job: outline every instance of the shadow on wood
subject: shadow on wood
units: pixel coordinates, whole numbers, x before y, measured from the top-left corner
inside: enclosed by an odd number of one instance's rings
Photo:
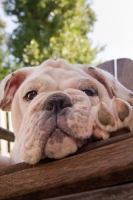
[[[70,195],[54,198],[50,198],[47,200],[122,200],[129,199],[131,200],[133,196],[133,183],[129,183],[131,184],[126,184],[118,186],[110,187],[93,191],[80,193],[74,195]]]

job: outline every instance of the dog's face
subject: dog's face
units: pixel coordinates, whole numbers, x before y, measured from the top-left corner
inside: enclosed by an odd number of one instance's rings
[[[46,157],[58,159],[62,158],[77,151],[78,148],[84,145],[92,134],[93,128],[91,121],[93,120],[93,114],[91,111],[92,108],[102,101],[106,102],[108,105],[113,95],[113,86],[117,91],[114,79],[111,77],[109,82],[101,73],[94,69],[79,65],[71,65],[62,60],[53,61],[49,60],[43,63],[39,66],[35,68],[25,68],[17,71],[12,75],[8,76],[1,84],[1,108],[4,110],[11,110],[13,126],[15,135],[15,147],[19,157],[24,161],[28,163],[33,164]],[[112,86],[108,86],[112,80]]]

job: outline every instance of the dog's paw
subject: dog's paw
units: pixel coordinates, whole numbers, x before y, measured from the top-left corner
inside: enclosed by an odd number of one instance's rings
[[[111,101],[109,106],[105,103],[103,102],[98,105],[95,110],[95,120],[96,124],[93,129],[94,135],[95,136],[99,135],[100,138],[100,134],[103,139],[105,139],[108,135],[109,137],[109,132],[112,132],[124,127],[129,127],[129,128],[132,132],[133,128],[132,122],[133,120],[133,114],[132,110],[133,110],[132,106],[127,102],[118,98],[114,97]],[[106,137],[104,136],[105,134],[106,136]],[[104,135],[103,133],[104,131]]]
[[[93,136],[98,139],[103,139],[104,140],[109,138],[110,136],[110,132],[105,131],[100,128],[101,127],[96,124],[94,124],[93,127]]]

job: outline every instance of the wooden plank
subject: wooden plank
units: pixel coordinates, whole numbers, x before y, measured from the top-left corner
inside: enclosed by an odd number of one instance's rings
[[[117,186],[111,187],[106,188],[92,191],[88,192],[86,192],[75,194],[64,196],[59,197],[55,198],[50,198],[47,200],[118,200],[133,199],[133,183],[128,183],[130,184],[125,184]]]
[[[117,71],[118,79],[124,86],[133,91],[133,60],[129,59],[124,59],[124,58],[122,59],[118,59],[117,62]]]
[[[7,175],[0,176],[0,199],[26,199],[38,199],[55,197],[60,196],[98,189],[122,183],[133,180],[133,138],[129,138],[129,139],[112,144],[104,147],[63,159],[42,165],[12,173]]]
[[[114,60],[110,60],[112,61],[108,61],[101,64],[97,66],[97,67],[106,71],[107,71],[113,75],[114,75]]]
[[[27,163],[24,162],[9,166],[5,168],[1,169],[0,170],[0,176],[6,175],[16,172],[27,169],[33,168],[37,166],[44,165],[47,163],[50,163],[56,161],[53,159],[45,158],[45,159],[40,161],[39,163],[35,165],[31,165]]]
[[[1,127],[0,128],[0,139],[2,139],[6,140],[10,142],[13,142],[14,140],[14,136],[13,132],[10,131]]]
[[[115,143],[120,141],[125,140],[129,138],[133,138],[133,132],[129,132],[131,133],[127,133],[119,135],[114,137],[112,136],[113,137],[106,139],[108,140],[103,140],[97,141],[93,143],[88,144],[83,147],[80,149],[79,149],[77,153],[81,153],[89,151],[105,146]],[[114,134],[116,135],[120,133],[116,132]],[[122,129],[121,132],[123,131]]]
[[[133,132],[129,132],[131,133],[128,133],[116,136],[117,137],[109,138],[106,140],[97,141],[93,143],[90,143],[86,145],[81,148],[73,155],[68,156],[70,157],[71,156],[75,156],[77,154],[78,154],[89,151],[103,147],[108,145],[113,144],[117,142],[125,140],[131,138],[133,138]],[[43,160],[42,160],[37,164],[33,166],[23,162],[24,163],[15,164],[17,165],[12,165],[8,167],[1,170],[0,171],[0,176],[5,175],[19,171],[26,169],[32,168],[39,165],[43,165],[47,163],[49,163],[55,161],[55,160],[47,158]],[[112,133],[116,135],[119,133]],[[122,129],[121,132],[123,131]]]

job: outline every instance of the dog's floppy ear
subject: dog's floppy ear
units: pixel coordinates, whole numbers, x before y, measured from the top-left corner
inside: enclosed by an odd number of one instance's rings
[[[11,107],[11,103],[15,93],[18,88],[25,79],[27,75],[29,70],[28,70],[24,68],[25,69],[22,69],[18,70],[4,78],[0,84],[0,108],[5,111],[10,111]]]
[[[100,82],[106,89],[110,98],[112,99],[114,95],[115,96],[124,100],[128,102],[132,105],[133,105],[133,92],[129,90],[125,87],[118,81],[109,73],[104,70],[98,69],[100,68],[86,67],[85,71],[91,76]]]

